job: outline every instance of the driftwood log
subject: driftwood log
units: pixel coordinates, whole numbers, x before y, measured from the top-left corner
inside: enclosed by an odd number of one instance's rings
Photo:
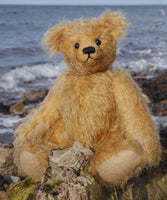
[[[89,168],[90,158],[94,155],[92,151],[84,147],[79,143],[75,142],[73,146],[67,149],[61,150],[52,150],[49,160],[49,166],[42,178],[41,182],[34,181],[34,180],[17,177],[12,160],[13,149],[13,145],[9,144],[0,148],[0,200],[71,200],[167,200],[167,149],[163,149],[162,160],[159,167],[150,170],[146,169],[140,174],[130,180],[124,185],[117,187],[102,183],[98,179],[96,180],[89,172]],[[163,139],[164,146],[166,146],[165,141]]]

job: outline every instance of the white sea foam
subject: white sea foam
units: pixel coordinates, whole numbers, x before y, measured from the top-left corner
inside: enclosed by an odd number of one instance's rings
[[[1,128],[0,131],[0,135],[2,135],[8,133],[12,134],[13,130],[14,129],[8,128]],[[0,140],[0,145],[2,143]]]
[[[164,127],[166,127],[167,125],[167,116],[156,116],[154,117],[159,124]]]
[[[27,82],[32,82],[37,80],[38,79],[45,78],[49,79],[50,78],[56,78],[66,66],[64,62],[63,61],[58,64],[52,64],[48,63],[44,64],[40,64],[31,66],[25,66],[19,67],[8,72],[0,76],[0,88],[4,90],[14,89],[17,90],[19,84],[23,84]]]
[[[37,86],[42,88],[44,86],[49,87],[53,84],[53,80],[66,68],[66,65],[63,60],[55,64],[47,63],[43,64],[39,64],[31,66],[22,66],[0,75],[0,92],[5,91],[25,91],[25,84],[31,84],[34,88]],[[159,69],[166,69],[167,67],[167,62],[165,57],[163,56],[165,52],[161,51],[160,49],[156,55],[152,55],[154,54],[150,48],[146,49],[139,49],[133,50],[135,51],[129,50],[127,53],[125,49],[121,50],[118,47],[117,52],[117,58],[113,65],[115,68],[115,66],[124,68],[125,67],[133,71],[139,72],[143,71],[147,71],[148,67],[148,66],[152,66],[152,70]],[[129,52],[131,58],[129,60],[128,58],[128,54]],[[149,56],[150,54],[152,58],[144,57],[145,56]],[[46,79],[46,81],[45,82],[41,79]],[[135,57],[138,56],[137,58]]]
[[[160,12],[161,16],[165,16],[166,14],[165,10],[163,9],[161,9]]]
[[[158,69],[159,70],[163,70],[167,69],[167,60],[161,55],[163,55],[160,51],[158,55],[157,53],[157,56],[155,56],[148,60],[146,57],[146,59],[141,56],[141,58],[139,59],[129,59],[128,61],[128,58],[124,59],[123,57],[122,59],[120,54],[118,58],[117,58],[113,65],[115,67],[119,67],[123,68],[125,67],[129,69],[131,71],[140,72],[145,71],[149,73],[148,70],[149,69],[150,71],[150,69],[154,70]],[[146,50],[139,51],[139,54],[150,54],[150,49]],[[151,65],[151,69],[150,67]]]
[[[137,54],[144,55],[148,55],[153,51],[150,49],[142,49],[144,50],[136,49],[138,50],[133,51],[135,50],[131,51],[133,50],[129,51],[132,55],[134,53]]]
[[[12,142],[13,138],[12,140],[13,136],[13,130],[14,124],[18,122],[21,118],[17,116],[7,115],[0,114],[0,145],[7,144],[5,143]]]
[[[4,127],[1,129],[0,130],[10,129],[13,129],[14,124],[18,122],[21,118],[17,116],[7,115],[0,114],[0,127]]]

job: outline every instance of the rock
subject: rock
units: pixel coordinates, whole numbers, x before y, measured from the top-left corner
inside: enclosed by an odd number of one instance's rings
[[[166,138],[167,140],[167,127],[162,127],[161,125],[160,130],[160,135],[161,139]]]
[[[13,144],[10,143],[4,146],[0,146],[0,192],[0,200],[3,199],[3,200],[7,199],[7,195],[6,191],[7,191],[11,182],[9,184],[9,182],[6,178],[6,177],[10,177],[15,178],[10,175],[13,174],[14,174],[14,170],[13,157]],[[13,179],[13,181],[16,181],[16,179]]]
[[[100,186],[96,182],[93,176],[84,169],[89,164],[90,160],[94,153],[77,142],[75,142],[72,147],[62,150],[54,150],[51,155],[49,159],[49,167],[46,172],[42,179],[41,186],[39,190],[35,192],[33,199],[55,199],[60,200],[64,199],[81,200],[89,200],[90,191],[96,191],[95,194],[98,194],[98,198],[91,198],[92,200],[99,199],[102,193]],[[46,192],[47,189],[47,194]]]
[[[167,70],[163,70],[165,71],[159,71],[154,74],[154,77],[150,79],[145,77],[145,78],[139,76],[135,78],[136,80],[139,84],[143,90],[143,91],[149,98],[153,103],[156,103],[165,100],[167,100]]]
[[[49,167],[50,165],[53,169],[57,167],[61,167],[63,166],[67,168],[72,168],[76,171],[78,171],[82,166],[82,168],[88,164],[90,159],[93,155],[94,153],[90,150],[84,147],[84,146],[77,142],[74,142],[73,146],[69,148],[67,148],[63,150],[53,150],[49,158]]]
[[[29,179],[25,179],[21,181],[13,184],[12,183],[8,191],[7,196],[8,197],[7,200],[28,200],[28,199],[30,200],[30,198],[29,198],[34,191],[34,189],[40,184],[36,182],[38,181],[36,181]],[[41,200],[43,199],[38,199]]]
[[[19,182],[21,180],[20,177],[9,175],[8,174],[3,176],[3,175],[0,174],[0,191],[5,191],[5,192],[9,189],[9,185],[13,183]]]
[[[13,160],[13,145],[14,144],[10,143],[4,146],[0,146],[0,175],[4,177],[4,176],[8,174],[11,175],[15,175],[15,172]],[[4,179],[5,181],[5,178]]]
[[[165,116],[166,115],[167,117],[167,100],[162,100],[164,101],[161,101],[152,105],[152,110],[154,114],[154,115],[158,115]]]
[[[31,102],[41,102],[45,97],[47,93],[47,91],[36,92],[32,91],[34,92],[31,92],[31,97],[29,93],[29,98]]]
[[[24,104],[20,103],[17,103],[13,105],[10,107],[10,113],[13,114],[17,114],[18,115],[23,113],[24,112],[24,108],[25,108]]]
[[[8,105],[3,104],[5,103],[0,103],[0,113],[6,114],[10,114],[9,113],[10,106]]]
[[[10,143],[10,144],[4,146],[0,146],[0,168],[2,168],[6,166],[7,162],[12,159],[13,151],[13,144]]]
[[[22,98],[20,98],[17,102],[17,104],[27,104],[31,102],[29,98],[24,95],[23,94]]]
[[[41,91],[29,90],[28,93],[18,93],[8,94],[8,95],[5,99],[1,99],[5,102],[0,102],[0,113],[7,114],[17,114],[25,116],[29,112],[26,110],[24,110],[24,107],[27,105],[33,105],[41,102],[46,96],[48,92],[46,89]]]
[[[4,186],[6,183],[6,182],[3,176],[0,174],[0,191],[5,190]]]
[[[32,89],[28,91],[27,95],[30,99],[36,92],[36,91]]]
[[[3,191],[0,191],[0,200],[7,200],[8,196],[7,197],[7,192]]]
[[[31,104],[38,103],[42,101],[44,99],[48,92],[48,90],[45,90],[38,92],[34,90],[29,90],[28,93],[23,95],[22,98],[20,98],[17,102],[18,104],[22,104],[26,105]]]
[[[8,174],[4,176],[4,178],[6,181],[9,186],[11,183],[15,183],[21,181],[21,178],[17,176],[9,175]]]
[[[11,176],[7,175],[0,175],[0,190],[4,192],[0,193],[0,199],[7,200],[52,200],[104,200],[110,199],[117,200],[115,199],[124,200],[130,199],[133,200],[137,199],[140,200],[156,200],[167,199],[167,149],[165,144],[163,149],[162,160],[157,168],[143,170],[142,172],[135,177],[131,179],[124,185],[116,187],[109,185],[103,183],[93,177],[88,171],[89,165],[90,160],[94,153],[77,142],[75,142],[73,146],[69,148],[62,150],[53,150],[50,156],[49,161],[49,166],[42,178],[40,182],[35,181],[30,179],[20,179],[12,174]],[[5,147],[11,149],[12,148],[11,144]],[[16,179],[18,182],[14,183]],[[10,180],[14,177],[14,180]]]
[[[166,116],[165,115],[167,116],[167,98],[166,100],[160,101],[159,105],[160,103],[160,106],[161,110],[160,108],[161,111],[160,112],[160,115]]]
[[[77,142],[75,142],[73,146],[69,148],[62,150],[53,150],[50,156],[49,161],[49,167],[46,171],[40,183],[33,181],[29,179],[26,179],[15,184],[12,184],[8,192],[8,197],[12,200],[20,200],[24,199],[31,200],[49,200],[47,199],[54,200],[85,200],[101,200],[102,190],[100,184],[98,184],[94,178],[87,170],[87,166],[89,165],[90,159],[94,153]]]

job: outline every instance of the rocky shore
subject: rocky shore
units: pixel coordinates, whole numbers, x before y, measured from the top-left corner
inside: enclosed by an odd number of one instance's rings
[[[14,168],[12,156],[13,154],[13,144],[11,143],[0,147],[0,200],[3,199],[19,200],[23,199],[27,200],[36,199],[64,199],[82,200],[91,199],[89,200],[112,199],[120,200],[127,199],[143,199],[154,200],[167,199],[167,70],[161,71],[154,71],[154,70],[146,74],[132,73],[132,76],[141,88],[144,93],[150,98],[150,107],[153,114],[159,123],[161,142],[163,149],[162,160],[158,168],[150,170],[151,171],[146,170],[140,175],[134,178],[122,187],[113,187],[104,185],[94,178],[89,172],[89,162],[92,152],[81,145],[77,143],[72,147],[64,151],[57,150],[50,156],[49,167],[42,179],[41,183],[28,179],[18,178]],[[7,101],[0,102],[0,113],[4,115],[15,116],[20,116],[20,119],[27,115],[30,111],[30,110],[36,106],[44,99],[48,92],[47,90],[36,91],[34,90],[30,90],[25,93],[14,93],[8,97]],[[57,159],[56,161],[57,153],[60,157],[59,162]],[[74,158],[74,159],[69,160],[70,154]],[[71,160],[75,161],[73,164]],[[68,159],[68,162],[64,162]]]

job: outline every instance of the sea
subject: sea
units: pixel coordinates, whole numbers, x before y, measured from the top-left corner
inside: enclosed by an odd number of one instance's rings
[[[106,9],[110,9],[113,11],[122,11],[126,17],[129,24],[129,29],[126,37],[118,43],[117,53],[117,57],[112,67],[118,67],[125,68],[131,71],[147,73],[151,70],[156,70],[167,69],[167,6],[48,6],[0,5],[0,102],[7,103],[9,96],[16,92],[25,92],[31,89],[39,90],[42,89],[49,89],[53,84],[58,75],[66,68],[66,66],[61,55],[57,55],[51,58],[42,50],[40,43],[46,31],[56,24],[60,23],[64,20],[71,20],[83,17],[85,18],[98,17]],[[3,144],[12,141],[13,127],[14,124],[21,119],[17,116],[7,115],[0,113],[0,144]],[[1,140],[4,136],[6,139]]]

